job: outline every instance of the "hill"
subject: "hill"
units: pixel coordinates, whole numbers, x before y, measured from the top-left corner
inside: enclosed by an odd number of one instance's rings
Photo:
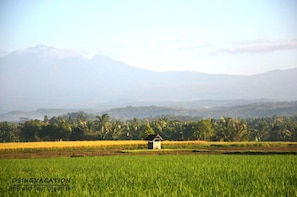
[[[43,108],[77,109],[99,107],[107,109],[129,105],[137,106],[146,105],[152,105],[176,103],[187,103],[199,100],[214,100],[267,99],[288,101],[297,100],[297,69],[271,71],[266,73],[251,76],[206,74],[197,72],[153,72],[133,67],[126,64],[101,55],[94,56],[92,59],[88,59],[78,54],[69,54],[62,50],[41,45],[34,47],[15,51],[5,56],[0,58],[0,87],[1,91],[0,98],[0,113],[23,110],[28,111]]]
[[[263,102],[253,103],[235,106],[225,106],[205,108],[189,108],[173,107],[147,106],[135,107],[129,106],[122,108],[116,108],[103,112],[108,114],[112,117],[116,119],[120,119],[124,120],[131,119],[135,117],[139,118],[143,118],[161,116],[181,117],[185,117],[189,119],[194,118],[194,119],[205,118],[219,118],[223,117],[246,118],[257,118],[261,117],[282,116],[297,116],[297,101],[292,102]]]
[[[125,121],[135,118],[154,118],[164,116],[175,118],[183,118],[189,120],[191,119],[196,120],[202,118],[214,118],[218,119],[222,117],[245,118],[255,118],[277,116],[297,116],[297,101],[291,102],[282,102],[260,101],[253,103],[246,101],[233,101],[222,101],[218,102],[214,101],[198,101],[190,105],[193,107],[182,107],[177,105],[173,106],[158,106],[154,105],[150,106],[130,106],[108,109],[110,110],[96,109],[82,109],[78,110],[72,109],[40,109],[33,111],[13,111],[6,113],[0,115],[0,121],[23,121],[29,119],[38,119],[43,120],[44,116],[52,117],[61,115],[65,115],[65,117],[72,116],[77,117],[77,112],[82,111],[91,119],[95,119],[96,115],[106,113],[114,119],[117,119]],[[209,104],[204,107],[200,107],[207,102]],[[231,105],[232,102],[237,105]]]

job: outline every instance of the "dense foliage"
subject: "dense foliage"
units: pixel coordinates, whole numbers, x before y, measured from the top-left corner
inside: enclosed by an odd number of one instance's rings
[[[285,102],[259,102],[246,104],[241,102],[245,102],[240,100],[232,100],[230,101],[200,101],[188,103],[182,103],[180,107],[176,106],[143,106],[127,106],[123,108],[114,108],[106,112],[113,117],[127,119],[132,119],[135,117],[143,118],[152,116],[168,114],[179,116],[183,116],[187,115],[193,117],[207,118],[208,117],[219,118],[223,116],[229,117],[244,118],[265,117],[269,117],[274,115],[279,116],[297,116],[297,101]]]
[[[123,121],[113,119],[107,114],[96,116],[95,120],[88,118],[88,115],[82,112],[70,113],[64,116],[53,117],[49,119],[46,115],[43,120],[29,120],[17,123],[0,122],[0,142],[27,141],[38,141],[67,140],[101,140],[108,139],[117,140],[142,139],[151,134],[156,133],[161,134],[165,140],[194,140],[217,141],[297,141],[297,117],[274,117],[243,119],[226,117],[219,119],[194,119],[182,117],[181,118],[165,116],[155,118],[139,119],[135,118],[131,120]]]
[[[136,196],[182,196],[296,196],[297,192],[297,180],[296,173],[297,157],[290,155],[250,156],[251,155],[175,155],[147,156],[128,156],[91,157],[69,158],[33,159],[20,159],[0,160],[0,171],[3,172],[0,178],[0,190],[1,196],[103,196],[127,196],[131,197]],[[47,183],[44,180],[53,178],[62,179],[67,179],[70,181],[64,184],[69,186],[69,190],[62,183]],[[14,181],[21,179],[43,179],[39,183],[30,182],[20,182]]]

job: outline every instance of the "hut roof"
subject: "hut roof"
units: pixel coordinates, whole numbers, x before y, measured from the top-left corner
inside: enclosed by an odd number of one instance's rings
[[[150,141],[159,140],[163,140],[163,138],[158,134],[153,134],[149,135],[145,138],[143,139],[146,140]]]

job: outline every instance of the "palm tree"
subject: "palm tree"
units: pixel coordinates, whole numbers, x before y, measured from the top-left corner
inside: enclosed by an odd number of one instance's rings
[[[269,120],[270,119],[266,119],[266,120],[263,118],[259,120],[258,121],[255,126],[256,128],[256,141],[268,140],[267,139],[267,135],[268,137],[269,133],[268,131],[270,130],[271,126],[270,127],[271,124]]]
[[[141,138],[140,134],[141,136],[140,130],[141,124],[139,120],[140,119],[134,118],[130,123],[129,121],[130,125],[127,125],[127,138],[129,135],[131,139],[132,136],[132,139],[139,139]]]
[[[111,132],[110,137],[113,139],[119,139],[119,138],[122,134],[125,128],[123,127],[121,122],[118,120],[114,122],[113,123],[111,127]]]
[[[212,135],[214,134],[214,129],[212,124],[212,120],[210,119],[205,119],[198,121],[197,126],[197,132],[200,134],[204,141],[205,141],[209,140],[207,139],[213,136]],[[197,137],[197,134],[196,135]]]
[[[249,138],[250,133],[249,133],[248,129],[247,124],[245,121],[236,119],[234,121],[233,128],[234,132],[233,141],[237,141],[248,140]]]
[[[99,120],[96,120],[96,124],[99,131],[99,135],[103,138],[101,139],[105,139],[106,135],[110,132],[110,124],[109,120],[110,118],[108,114],[104,114],[100,116],[97,116],[95,117]]]

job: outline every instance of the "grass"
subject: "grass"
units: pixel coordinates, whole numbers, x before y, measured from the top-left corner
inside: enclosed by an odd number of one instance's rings
[[[125,141],[74,141],[52,142],[29,142],[7,143],[0,143],[0,159],[11,158],[46,158],[50,157],[91,156],[116,155],[124,153],[133,154],[177,154],[210,153],[226,153],[230,152],[235,153],[244,153],[246,152],[251,153],[255,152],[259,153],[263,152],[291,154],[297,154],[297,142],[216,142],[194,141],[162,141],[162,151],[157,152],[153,151],[147,151],[147,145],[145,141],[141,140],[127,140]]]
[[[224,196],[297,196],[297,175],[296,171],[297,161],[297,157],[293,155],[267,155],[263,156],[245,155],[160,155],[156,156],[146,155],[131,155],[127,156],[91,157],[63,158],[37,159],[6,159],[0,160],[0,192],[2,196],[130,196]],[[31,191],[21,190],[9,190],[13,184],[14,178],[55,178],[53,177],[70,179],[70,190],[38,190],[32,182],[27,185],[32,186]],[[25,184],[19,184],[23,187]]]

